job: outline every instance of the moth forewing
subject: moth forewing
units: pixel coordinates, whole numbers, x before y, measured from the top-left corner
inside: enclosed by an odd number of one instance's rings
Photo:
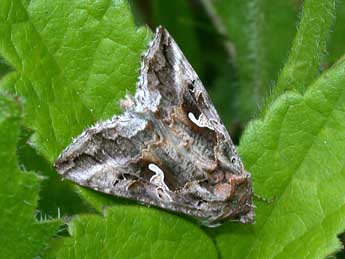
[[[155,36],[142,60],[141,70],[135,95],[126,99],[123,103],[125,110],[122,114],[107,121],[101,122],[88,129],[73,141],[58,158],[55,165],[58,172],[64,177],[81,185],[109,194],[135,200],[139,202],[182,213],[199,219],[208,226],[226,220],[234,220],[244,223],[251,223],[254,219],[252,200],[252,187],[250,174],[246,172],[233,144],[206,91],[197,75],[173,39],[164,28],[158,26]]]

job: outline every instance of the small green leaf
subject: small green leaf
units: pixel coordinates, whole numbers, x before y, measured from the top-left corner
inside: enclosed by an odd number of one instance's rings
[[[256,224],[250,226],[228,225],[218,231],[217,242],[223,258],[322,258],[340,249],[341,245],[337,237],[345,228],[345,198],[344,194],[345,178],[345,94],[344,90],[345,80],[345,58],[334,67],[324,74],[312,85],[308,89],[303,96],[295,92],[288,92],[282,95],[273,103],[263,119],[252,122],[248,127],[242,139],[239,150],[247,168],[252,173],[255,192],[266,197],[275,197],[275,201],[271,204],[256,203],[257,207],[257,215]]]
[[[69,225],[69,230],[71,237],[64,238],[58,242],[56,247],[49,252],[47,258],[65,259],[74,258],[160,258],[217,258],[217,251],[214,246],[212,241],[196,226],[176,216],[154,209],[140,208],[128,206],[116,206],[118,207],[106,210],[104,217],[98,216],[81,216],[73,220]]]
[[[266,103],[266,108],[264,108],[263,113],[273,100],[288,90],[295,90],[301,93],[305,91],[307,87],[317,76],[320,69],[321,63],[326,51],[326,44],[329,37],[331,27],[335,13],[335,0],[307,0],[304,5],[302,18],[299,26],[298,31],[293,43],[289,58],[282,71],[279,77],[276,85],[272,93]]]
[[[52,238],[57,232],[60,222],[54,221],[38,222],[35,218],[35,211],[37,203],[40,186],[40,181],[35,173],[28,172],[24,172],[19,169],[16,154],[16,148],[19,135],[20,112],[18,103],[11,99],[0,94],[0,171],[0,205],[1,209],[0,218],[0,254],[2,258],[33,258],[41,253],[42,249],[46,248],[48,240]]]
[[[245,124],[258,111],[258,106],[262,104],[285,61],[289,49],[296,30],[295,25],[299,8],[298,1],[288,0],[223,0],[214,1],[206,0],[202,0],[205,2],[212,2],[222,22],[226,28],[228,41],[233,42],[235,49],[235,57],[233,57],[237,69],[238,83],[237,92],[233,93],[234,98],[233,100],[236,104],[239,120]]]

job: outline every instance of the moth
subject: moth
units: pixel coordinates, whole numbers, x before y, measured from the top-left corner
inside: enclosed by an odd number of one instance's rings
[[[250,224],[255,219],[252,198],[253,194],[250,174],[246,172],[229,135],[198,76],[166,29],[158,27],[147,52],[142,58],[140,74],[134,97],[128,95],[121,103],[123,113],[87,129],[68,146],[60,155],[55,164],[57,171],[65,178],[83,186],[105,193],[134,200],[144,204],[151,205],[191,216],[210,226],[228,219]]]

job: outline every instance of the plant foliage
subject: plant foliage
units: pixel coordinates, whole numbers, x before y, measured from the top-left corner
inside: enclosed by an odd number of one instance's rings
[[[53,162],[64,147],[87,127],[99,120],[108,118],[119,112],[119,101],[128,92],[133,93],[142,54],[153,35],[146,25],[136,26],[127,0],[31,0],[1,0],[0,5],[0,158],[0,231],[0,254],[6,258],[96,258],[324,258],[339,251],[342,246],[337,236],[345,230],[345,150],[345,59],[341,58],[345,38],[343,23],[345,3],[332,0],[251,0],[247,1],[231,0],[169,1],[151,0],[151,14],[135,0],[130,4],[149,23],[166,25],[186,53],[204,81],[211,86],[209,90],[226,123],[246,128],[240,140],[239,151],[247,169],[252,173],[255,193],[274,200],[270,203],[256,200],[257,219],[255,225],[225,224],[213,230],[203,228],[190,219],[157,209],[145,207],[60,181],[52,167]],[[51,218],[63,216],[63,220],[40,221],[35,214]],[[67,223],[68,231],[60,233],[58,228]]]

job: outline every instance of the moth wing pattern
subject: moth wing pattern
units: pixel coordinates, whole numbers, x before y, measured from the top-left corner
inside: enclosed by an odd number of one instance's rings
[[[211,225],[228,219],[250,224],[254,219],[252,199],[252,187],[250,174],[246,172],[228,133],[199,78],[173,39],[164,27],[158,27],[147,52],[143,57],[140,74],[135,95],[128,95],[121,103],[124,110],[122,114],[88,128],[61,153],[55,164],[56,169],[63,177],[79,184],[101,192],[138,201],[142,203],[182,213],[199,219],[206,224]]]

